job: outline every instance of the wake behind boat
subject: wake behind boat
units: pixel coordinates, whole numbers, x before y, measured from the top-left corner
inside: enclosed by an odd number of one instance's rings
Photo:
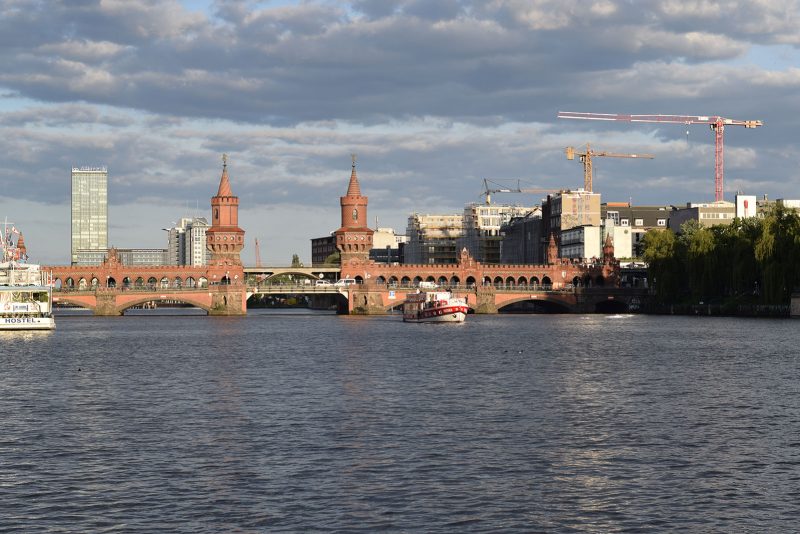
[[[403,322],[432,323],[464,322],[469,309],[464,298],[456,298],[448,291],[418,291],[414,293],[408,294],[403,306]]]
[[[0,330],[50,330],[55,328],[55,322],[52,313],[52,278],[50,273],[41,271],[39,265],[27,263],[27,256],[23,236],[12,226],[9,230],[7,221],[0,233],[0,240],[2,244],[2,255],[0,263]]]

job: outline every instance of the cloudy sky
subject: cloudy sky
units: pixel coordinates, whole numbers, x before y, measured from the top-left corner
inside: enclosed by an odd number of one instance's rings
[[[710,115],[765,122],[761,129],[730,127],[725,132],[725,199],[739,191],[776,198],[800,198],[800,181],[795,146],[800,118],[800,0],[371,0],[335,1],[163,0],[0,0],[0,212],[24,231],[33,259],[46,263],[69,262],[70,167],[103,164],[109,167],[109,241],[117,247],[165,247],[165,228],[182,216],[208,215],[221,170],[221,155],[227,152],[233,191],[240,199],[240,221],[246,232],[245,264],[255,263],[253,240],[258,237],[264,263],[287,264],[294,252],[310,261],[310,241],[339,227],[338,197],[346,192],[351,153],[357,153],[362,192],[369,197],[369,219],[403,232],[409,213],[459,213],[467,202],[481,202],[484,177],[504,186],[535,188],[575,188],[582,185],[582,166],[564,157],[564,146],[590,143],[595,150],[656,155],[654,160],[595,158],[594,188],[607,201],[632,201],[636,204],[676,204],[714,200],[713,135],[706,126],[637,124],[556,119],[559,110],[604,113]],[[495,195],[498,202],[533,205],[542,195]]]

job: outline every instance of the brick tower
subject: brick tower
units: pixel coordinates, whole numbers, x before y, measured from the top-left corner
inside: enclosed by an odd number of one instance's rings
[[[340,198],[341,212],[341,227],[335,232],[336,246],[340,253],[342,267],[349,263],[367,262],[369,258],[369,253],[372,248],[373,230],[367,227],[367,210],[368,198],[361,195],[360,188],[356,172],[356,158],[353,154],[351,175],[346,195]]]
[[[603,247],[602,251],[603,255],[603,259],[605,263],[613,263],[614,259],[614,247],[610,232],[606,237]]]
[[[244,230],[238,227],[238,198],[232,194],[227,171],[227,155],[223,155],[223,168],[217,195],[211,198],[212,218],[212,225],[207,231],[207,247],[212,253],[210,267],[225,271],[234,266],[241,268],[240,253],[244,246]]]

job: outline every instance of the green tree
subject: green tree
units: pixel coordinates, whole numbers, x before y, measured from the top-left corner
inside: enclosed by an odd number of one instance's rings
[[[334,265],[338,265],[342,262],[341,261],[339,250],[331,254],[325,258],[324,263],[327,264]]]
[[[800,271],[796,268],[800,255],[800,218],[795,211],[777,205],[764,219],[761,229],[761,234],[755,244],[755,256],[760,265],[763,275],[762,291],[764,300],[769,303],[784,304],[788,302],[792,292],[800,280]]]
[[[716,265],[714,252],[716,247],[714,234],[707,228],[693,228],[687,237],[686,250],[686,262],[689,287],[694,298],[716,295],[715,279]]]
[[[293,254],[292,258],[291,267],[297,268],[299,267],[303,267],[303,265],[299,258],[299,254]]]
[[[643,239],[643,258],[648,264],[648,277],[655,288],[657,298],[662,301],[674,296],[678,286],[678,263],[676,259],[676,240],[675,235],[670,229],[655,229],[646,233]]]

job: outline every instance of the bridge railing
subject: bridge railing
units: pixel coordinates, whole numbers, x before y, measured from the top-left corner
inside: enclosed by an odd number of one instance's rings
[[[145,285],[146,286],[114,286],[110,287],[100,286],[88,286],[84,288],[63,286],[59,288],[53,288],[54,292],[62,293],[77,292],[158,292],[170,292],[189,291],[208,290],[210,286],[191,286],[165,287]]]

